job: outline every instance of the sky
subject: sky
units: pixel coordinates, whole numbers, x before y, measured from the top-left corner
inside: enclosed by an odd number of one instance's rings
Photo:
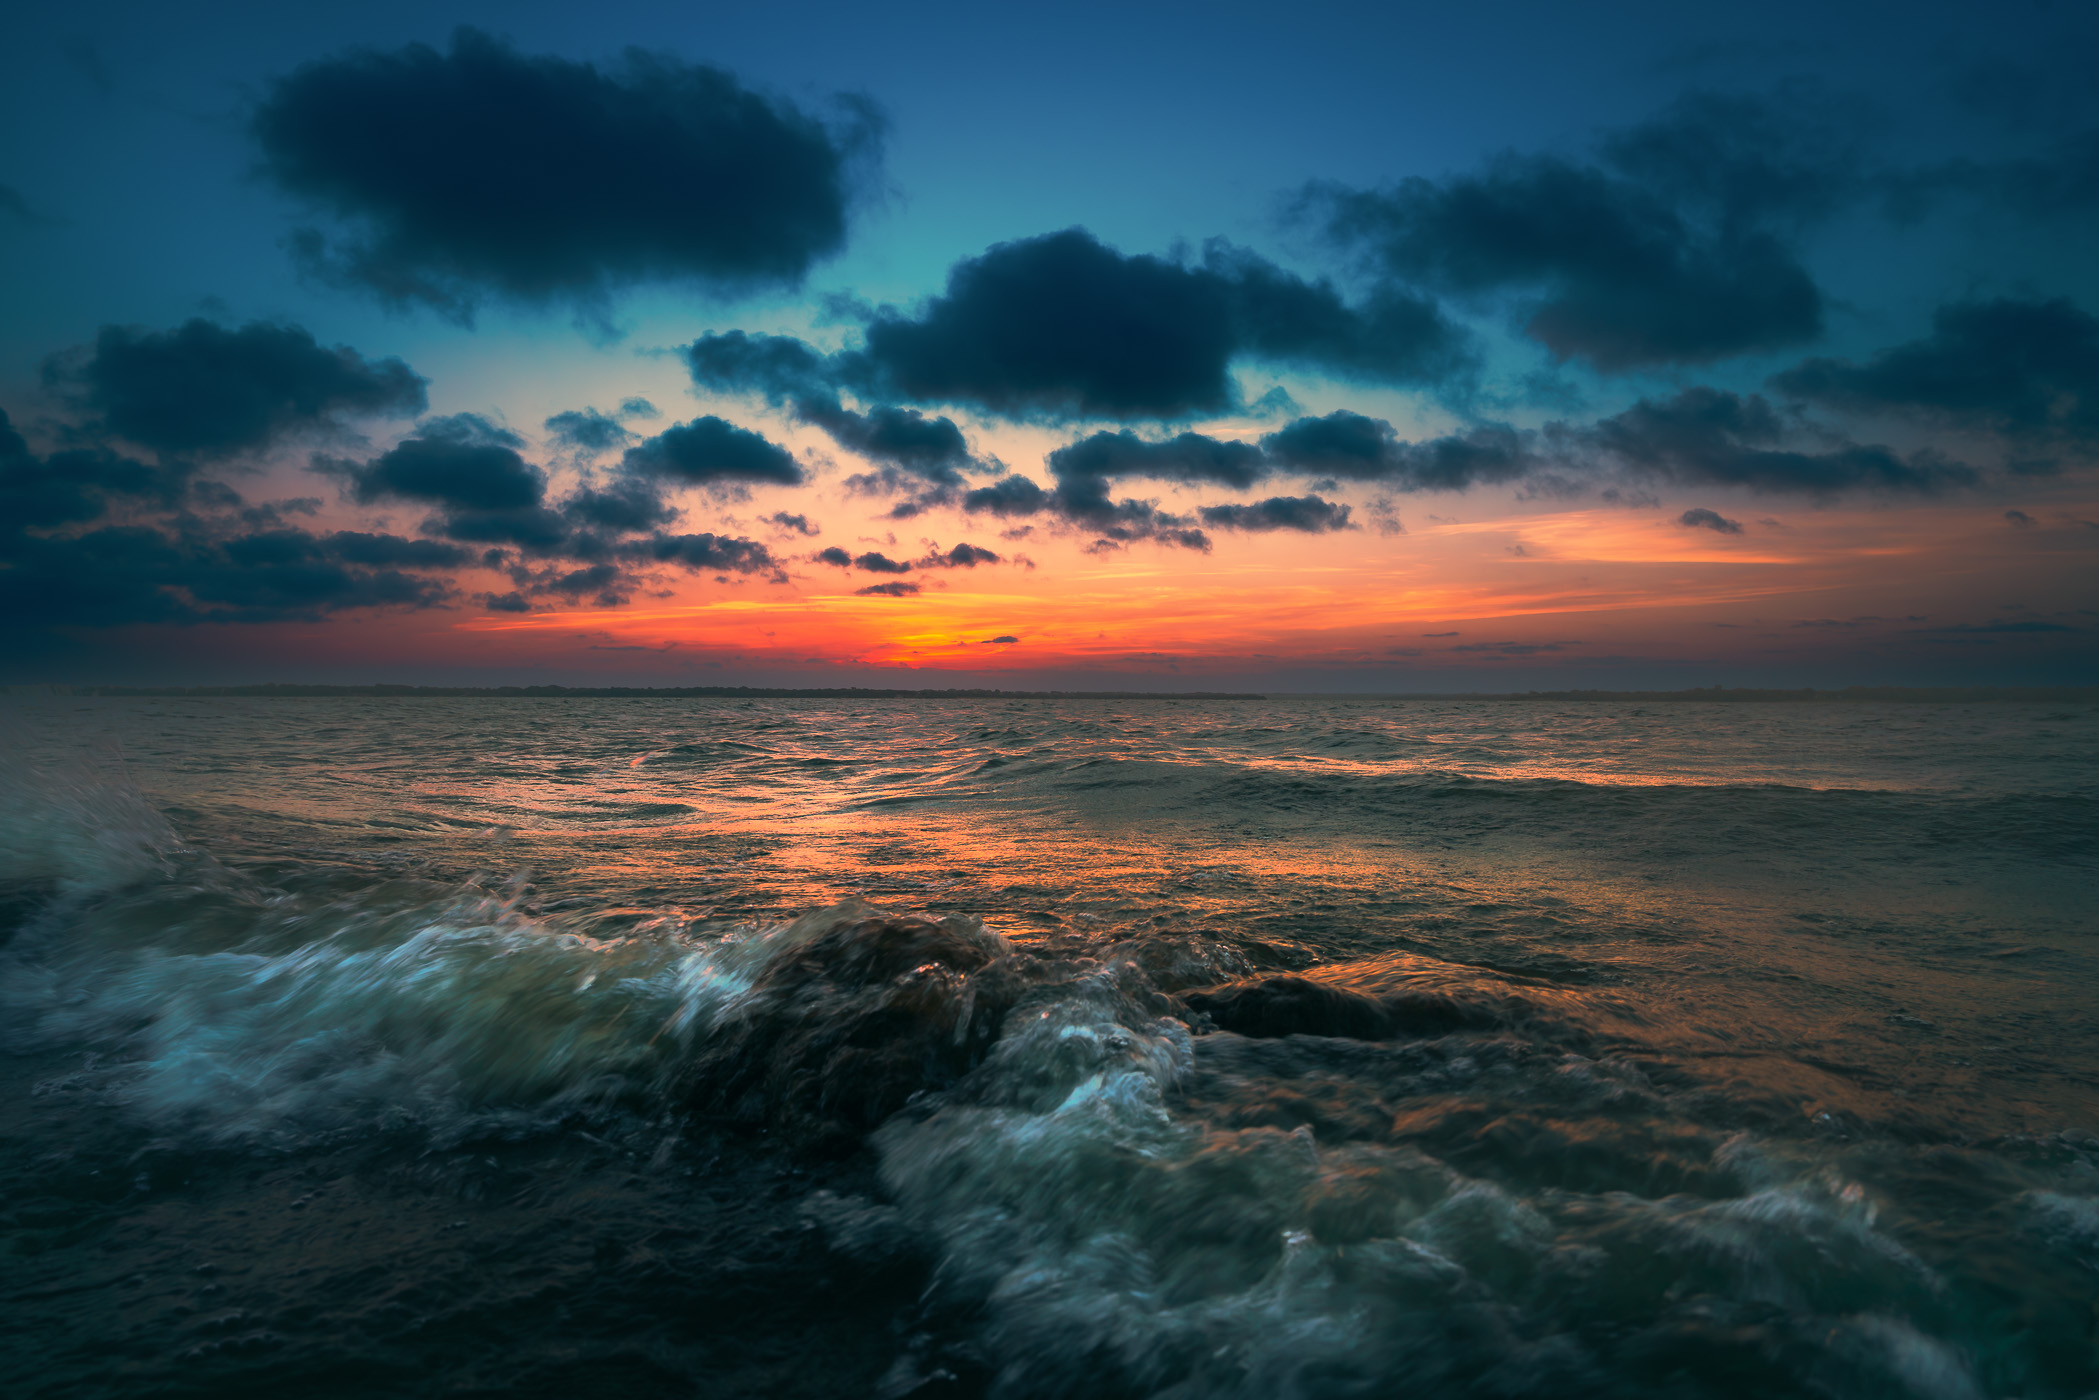
[[[2063,4],[665,5],[23,5],[0,28],[0,682],[766,685],[1403,692],[1584,688],[2099,683],[2099,10]]]

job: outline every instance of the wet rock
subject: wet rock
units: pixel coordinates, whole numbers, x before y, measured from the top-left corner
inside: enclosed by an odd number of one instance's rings
[[[1214,1026],[1253,1038],[1279,1038],[1292,1035],[1312,1035],[1361,1040],[1379,1040],[1436,1035],[1497,1024],[1498,1017],[1488,1008],[1465,1005],[1449,997],[1423,993],[1401,993],[1378,998],[1297,976],[1280,976],[1182,995],[1188,1009],[1208,1016]]]
[[[798,1149],[847,1151],[918,1092],[950,1087],[984,1057],[1021,987],[1004,941],[969,919],[930,920],[866,912],[831,923],[791,930],[738,1005],[700,1049],[687,1080],[695,1106],[766,1124]]]

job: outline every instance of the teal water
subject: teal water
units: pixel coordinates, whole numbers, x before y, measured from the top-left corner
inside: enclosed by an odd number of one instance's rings
[[[0,1105],[1,1389],[25,1395],[835,1394],[1049,1396],[2078,1396],[2099,1392],[2098,711],[2089,707],[1368,701],[54,700],[10,702],[0,832],[0,1040],[10,1071]]]

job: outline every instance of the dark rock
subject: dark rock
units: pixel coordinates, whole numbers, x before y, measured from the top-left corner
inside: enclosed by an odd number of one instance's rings
[[[690,1069],[690,1097],[697,1106],[764,1123],[798,1149],[846,1151],[919,1092],[950,1087],[984,1057],[1021,987],[1002,939],[967,920],[933,921],[871,913],[797,933],[767,961],[748,994],[701,1047]]]

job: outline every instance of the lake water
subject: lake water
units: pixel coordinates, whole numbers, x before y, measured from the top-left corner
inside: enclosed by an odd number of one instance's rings
[[[0,713],[0,1046],[9,1054],[0,1099],[0,1392],[26,1396],[1791,1396],[2085,1396],[2099,1391],[2099,717],[2093,706],[1273,700],[14,699]]]

